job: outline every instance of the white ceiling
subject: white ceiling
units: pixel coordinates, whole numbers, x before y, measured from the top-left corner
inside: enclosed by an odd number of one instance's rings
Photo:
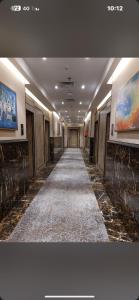
[[[61,114],[64,118],[66,120],[70,123],[70,121],[73,123],[81,123],[85,117],[86,113],[93,98],[94,93],[103,75],[108,63],[109,59],[107,58],[47,58],[45,61],[41,58],[25,58],[24,60],[30,70],[37,81],[40,85],[46,92],[48,99],[55,108],[57,112]],[[73,82],[74,80],[74,87],[61,87],[59,83],[63,81],[70,81],[69,76]],[[81,89],[81,85],[85,85],[85,90]],[[75,101],[67,101],[67,99],[71,99],[71,97]],[[58,85],[58,89],[55,89],[55,85]],[[64,104],[61,102],[64,101]],[[82,102],[82,104],[79,103]]]

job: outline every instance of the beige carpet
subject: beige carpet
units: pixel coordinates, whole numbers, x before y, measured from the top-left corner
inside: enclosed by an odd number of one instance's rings
[[[67,149],[56,166],[47,179],[45,183],[28,208],[20,221],[17,225],[10,237],[8,241],[23,242],[99,242],[108,241],[108,235],[104,223],[102,214],[98,206],[96,198],[91,187],[91,183],[84,163],[80,149]]]

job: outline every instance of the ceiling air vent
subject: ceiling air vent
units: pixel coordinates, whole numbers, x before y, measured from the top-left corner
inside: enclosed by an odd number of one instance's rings
[[[69,87],[73,87],[74,85],[74,81],[61,81],[63,82],[59,82],[59,85],[63,88]]]
[[[76,100],[73,98],[70,98],[63,100],[69,103],[74,102]]]

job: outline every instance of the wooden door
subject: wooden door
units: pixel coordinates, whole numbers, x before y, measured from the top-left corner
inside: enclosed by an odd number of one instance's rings
[[[32,178],[34,175],[34,168],[35,164],[34,157],[34,115],[31,111],[27,110],[26,111],[26,131],[28,143],[28,150],[29,166],[29,178]]]
[[[45,134],[44,141],[44,154],[45,162],[46,164],[49,160],[49,122],[47,121],[45,121],[45,127],[44,136]]]
[[[110,113],[108,113],[106,119],[106,141],[105,141],[107,145],[107,143],[108,139],[109,141],[110,129]]]
[[[110,115],[108,111],[108,107],[100,112],[99,119],[99,136],[98,145],[99,143],[98,150],[98,164],[97,164],[99,169],[100,169],[104,176],[105,170],[105,163],[106,149],[107,139],[109,135],[109,131],[110,129],[109,125],[110,121]]]
[[[98,121],[96,121],[95,124],[95,134],[94,132],[95,136],[95,162],[97,165],[98,157],[98,133],[99,135],[98,126]]]
[[[110,133],[110,113],[107,113],[106,120],[106,129],[105,144],[105,150],[104,165],[104,176],[106,173],[106,163],[107,149],[107,143],[109,139]]]
[[[63,126],[62,130],[62,134],[63,144],[63,149],[64,147],[64,139],[65,131]]]
[[[69,132],[69,147],[72,148],[78,148],[78,130],[76,129],[70,129]]]

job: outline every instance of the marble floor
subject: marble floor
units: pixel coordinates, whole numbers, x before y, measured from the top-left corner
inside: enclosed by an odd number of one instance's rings
[[[98,242],[109,241],[102,214],[100,210],[94,193],[91,186],[91,183],[80,149],[74,149],[66,149],[64,153],[59,161],[30,205],[10,236],[8,241],[13,242]]]

